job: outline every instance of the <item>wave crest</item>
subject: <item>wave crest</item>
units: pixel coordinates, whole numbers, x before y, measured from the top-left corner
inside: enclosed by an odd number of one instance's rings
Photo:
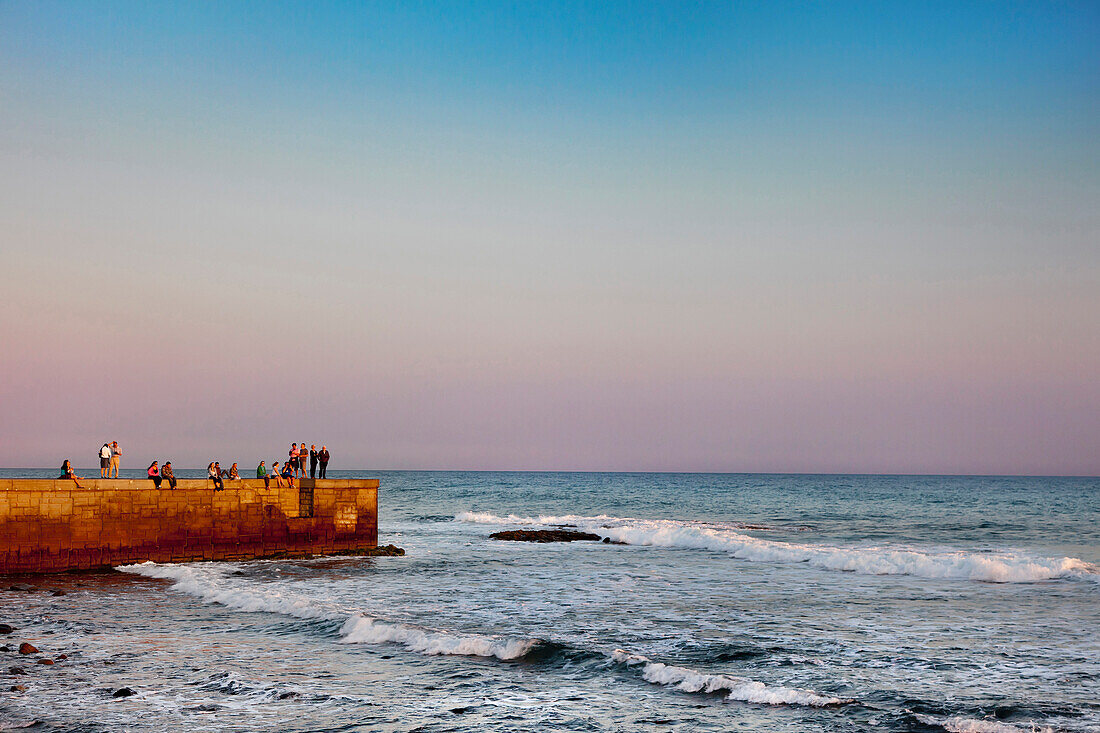
[[[1097,577],[1100,569],[1080,559],[1070,557],[1052,558],[1036,557],[1020,552],[931,551],[905,547],[873,546],[834,547],[767,540],[743,534],[724,525],[668,520],[647,520],[600,515],[589,517],[575,515],[526,517],[511,515],[504,517],[488,513],[462,512],[454,518],[460,522],[502,525],[523,524],[544,525],[571,524],[627,544],[698,549],[724,552],[746,561],[804,563],[825,569],[846,571],[872,575],[908,575],[931,578],[960,579],[1004,583],[1032,582],[1067,577]]]
[[[831,707],[854,703],[854,699],[844,699],[823,695],[807,690],[768,685],[748,679],[723,675],[712,675],[685,668],[652,661],[647,657],[616,649],[612,654],[613,661],[630,667],[641,666],[643,679],[651,683],[675,687],[686,692],[727,692],[726,699],[754,703],[774,705],[794,705],[818,707]]]

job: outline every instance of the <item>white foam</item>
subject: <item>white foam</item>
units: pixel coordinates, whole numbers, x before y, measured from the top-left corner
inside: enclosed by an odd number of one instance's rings
[[[539,643],[533,639],[501,639],[475,635],[459,635],[381,621],[319,602],[266,588],[259,591],[231,583],[225,575],[209,567],[159,564],[147,562],[142,564],[118,567],[122,571],[149,577],[174,580],[173,588],[197,597],[208,603],[216,603],[231,609],[248,612],[270,612],[307,620],[345,620],[339,632],[344,643],[398,643],[413,651],[429,655],[456,655],[494,657],[513,660],[526,654]]]
[[[362,616],[351,616],[340,630],[344,643],[399,643],[414,651],[429,655],[460,655],[494,657],[504,660],[522,657],[535,647],[537,640],[497,639],[474,635],[455,635],[437,632],[430,632],[399,624],[386,623]]]
[[[504,517],[486,513],[464,512],[456,515],[456,521],[500,525],[549,525],[570,524],[586,530],[600,533],[616,541],[634,545],[689,548],[725,552],[744,560],[763,562],[798,562],[821,568],[875,575],[910,575],[931,578],[945,578],[1008,583],[1031,582],[1066,577],[1100,578],[1100,569],[1078,558],[1037,557],[1021,552],[931,551],[908,547],[872,546],[831,547],[766,540],[746,535],[726,526],[671,520],[647,520],[600,515],[589,517],[575,515],[526,517],[511,515]]]
[[[652,661],[646,657],[616,649],[611,656],[615,662],[629,666],[641,666],[643,679],[651,683],[672,686],[686,692],[711,692],[728,691],[726,699],[754,703],[774,705],[792,705],[822,707],[841,705],[854,702],[854,700],[837,698],[802,689],[766,685],[749,679],[724,675],[712,675],[685,668]]]
[[[926,724],[941,727],[950,733],[1053,733],[1054,728],[1032,725],[1025,727],[984,719],[975,719],[956,716],[943,719],[917,714],[916,718]]]

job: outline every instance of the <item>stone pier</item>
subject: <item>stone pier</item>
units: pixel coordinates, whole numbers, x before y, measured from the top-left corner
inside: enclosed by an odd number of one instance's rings
[[[212,481],[180,479],[176,489],[155,488],[150,480],[82,479],[80,489],[70,480],[0,479],[0,573],[47,572],[99,568],[145,561],[176,562],[207,560],[243,560],[270,557],[325,555],[365,551],[377,547],[377,508],[378,480],[300,480],[292,487],[264,487],[263,480],[225,480],[225,490],[215,492]]]

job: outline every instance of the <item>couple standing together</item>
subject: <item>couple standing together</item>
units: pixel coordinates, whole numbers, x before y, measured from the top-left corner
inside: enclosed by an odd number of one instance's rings
[[[100,472],[101,478],[118,478],[120,459],[122,454],[117,441],[109,443],[104,443],[100,451]]]

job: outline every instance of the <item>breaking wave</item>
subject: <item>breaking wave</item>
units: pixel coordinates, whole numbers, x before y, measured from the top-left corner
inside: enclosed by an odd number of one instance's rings
[[[428,655],[455,655],[493,657],[503,660],[517,659],[528,654],[541,643],[536,639],[502,639],[470,634],[455,634],[382,621],[346,611],[322,602],[277,592],[245,589],[231,583],[220,573],[203,568],[145,563],[116,568],[122,571],[147,577],[172,580],[174,588],[199,598],[206,603],[215,603],[234,610],[249,612],[269,612],[306,620],[344,621],[339,632],[343,643],[365,643],[369,644],[396,643],[416,652]]]
[[[951,733],[1053,733],[1054,728],[1031,725],[1026,727],[992,720],[968,718],[957,716],[940,719],[930,716],[917,714],[915,717],[924,724],[939,727]]]
[[[825,569],[846,571],[872,575],[908,575],[931,578],[960,579],[1004,583],[1025,583],[1068,577],[1087,577],[1100,580],[1100,569],[1080,559],[1069,557],[1053,558],[1037,557],[1018,552],[930,551],[912,548],[881,546],[835,547],[801,544],[762,539],[741,533],[727,525],[669,520],[646,520],[602,515],[591,517],[573,515],[526,517],[513,515],[499,516],[488,513],[462,512],[454,518],[459,522],[501,525],[572,525],[627,544],[698,549],[725,552],[747,561],[804,563]]]
[[[726,693],[726,699],[752,703],[775,705],[793,705],[819,707],[829,707],[855,703],[854,699],[844,699],[823,695],[807,690],[768,685],[748,679],[724,675],[712,675],[685,668],[652,661],[647,657],[615,649],[612,655],[613,661],[631,667],[641,667],[643,679],[652,683],[674,687],[685,692]]]

